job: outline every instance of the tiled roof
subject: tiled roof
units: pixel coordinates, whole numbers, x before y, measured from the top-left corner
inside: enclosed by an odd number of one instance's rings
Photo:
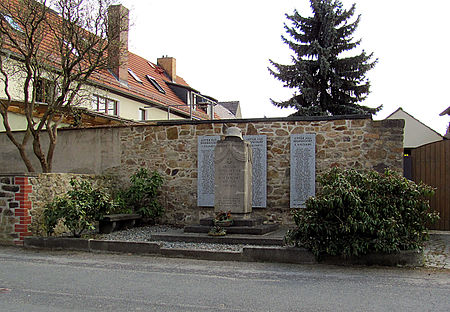
[[[228,110],[234,115],[236,116],[237,111],[240,103],[239,101],[230,101],[226,102],[219,102],[219,104],[226,108]]]
[[[236,119],[236,116],[230,111],[226,108],[220,104],[219,104],[214,107],[214,111],[220,118],[221,119]]]
[[[128,68],[132,70],[143,83],[137,81],[128,73],[128,86],[124,86],[113,76],[111,72],[107,70],[103,70],[92,75],[93,84],[99,84],[104,87],[113,89],[117,92],[151,102],[151,103],[166,107],[171,106],[171,111],[180,111],[188,115],[189,113],[189,106],[184,103],[172,90],[165,82],[172,82],[165,73],[163,69],[155,64],[133,53],[128,52]],[[165,92],[165,94],[158,91],[146,77],[148,75],[155,79]],[[208,119],[207,115],[200,111],[194,111],[192,115],[204,119]],[[183,78],[177,76],[176,81],[179,85],[189,86]]]
[[[190,109],[171,89],[166,83],[171,81],[162,68],[133,53],[128,51],[128,67],[138,76],[142,83],[138,82],[128,73],[128,86],[121,84],[113,75],[109,70],[103,70],[93,73],[90,78],[90,82],[95,85],[134,99],[148,105],[155,105],[160,106],[164,109],[170,108],[170,112],[178,112],[183,114],[189,118]],[[46,52],[51,54],[58,45],[56,39],[47,33],[45,35],[40,48]],[[164,90],[165,94],[159,92],[146,77],[147,74],[153,77]],[[208,115],[202,111],[192,111],[194,117],[202,119],[209,119]],[[189,86],[183,78],[177,76],[175,83],[189,87]],[[48,18],[59,18],[59,16],[50,10]],[[51,60],[55,62],[53,65],[58,64],[57,56],[55,53]],[[17,5],[17,0],[11,0],[13,5]],[[14,49],[10,49],[14,52]]]

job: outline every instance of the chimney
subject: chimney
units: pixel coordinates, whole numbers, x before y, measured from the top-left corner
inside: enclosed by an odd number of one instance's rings
[[[172,57],[163,56],[162,58],[158,58],[157,61],[157,65],[163,68],[169,76],[169,77],[174,83],[176,80],[176,59]]]
[[[108,67],[119,80],[120,83],[127,85],[128,75],[128,40],[129,18],[129,10],[121,5],[111,5],[108,9],[108,38],[109,42],[108,55]]]

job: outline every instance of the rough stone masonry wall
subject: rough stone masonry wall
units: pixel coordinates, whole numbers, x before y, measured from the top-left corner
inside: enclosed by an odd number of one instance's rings
[[[0,244],[22,245],[24,237],[34,234],[43,234],[39,217],[46,204],[56,196],[64,194],[71,189],[70,182],[72,178],[87,180],[91,181],[95,187],[102,187],[110,190],[114,184],[110,178],[101,176],[81,174],[59,173],[49,173],[51,174],[23,175],[0,175]]]
[[[316,176],[333,166],[339,166],[343,168],[360,168],[381,170],[388,167],[401,173],[403,158],[403,133],[404,121],[400,120],[375,121],[366,118],[356,117],[352,119],[298,120],[274,119],[232,122],[228,121],[203,123],[202,122],[158,123],[154,125],[139,126],[120,129],[121,165],[107,170],[107,172],[117,174],[124,181],[139,168],[144,167],[162,172],[165,180],[161,198],[166,209],[166,221],[170,223],[186,224],[198,222],[199,218],[212,214],[212,208],[197,207],[197,136],[222,135],[226,127],[236,126],[242,129],[243,135],[267,135],[267,209],[256,208],[253,213],[273,217],[285,223],[291,223],[289,196],[290,170],[290,134],[316,133]]]

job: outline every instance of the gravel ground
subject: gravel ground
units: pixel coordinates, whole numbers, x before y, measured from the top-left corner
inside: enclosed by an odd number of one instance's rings
[[[103,234],[99,235],[98,239],[143,242],[148,242],[153,241],[159,243],[161,247],[168,248],[195,249],[215,251],[224,251],[237,252],[242,251],[242,248],[248,245],[238,244],[222,244],[200,243],[154,241],[151,234],[172,231],[181,231],[181,229],[173,227],[161,225],[153,226],[136,227],[127,230],[117,231],[110,234]],[[425,266],[435,268],[450,268],[450,240],[436,237],[425,244],[424,253]]]
[[[113,232],[109,234],[102,234],[98,237],[99,239],[110,240],[130,241],[137,242],[147,242],[154,241],[151,237],[152,233],[157,233],[180,230],[176,228],[168,226],[157,225],[155,226],[148,226],[131,228],[131,229]],[[223,244],[201,243],[173,242],[159,241],[155,241],[165,248],[199,249],[201,250],[222,251],[231,251],[240,252],[245,245],[241,244]]]

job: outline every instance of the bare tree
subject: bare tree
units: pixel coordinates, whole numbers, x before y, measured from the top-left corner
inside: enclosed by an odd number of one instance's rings
[[[128,27],[128,23],[109,23],[107,12],[112,0],[1,0],[0,5],[0,45],[1,49],[0,62],[0,80],[3,90],[0,94],[0,111],[7,136],[17,148],[29,172],[36,171],[26,153],[26,145],[31,142],[34,155],[38,158],[43,172],[51,172],[54,152],[57,141],[57,130],[64,116],[71,113],[71,109],[81,101],[86,100],[83,96],[85,88],[97,73],[108,68],[108,50],[112,44],[118,45],[110,38],[127,29],[117,29],[117,27]],[[8,116],[17,106],[26,119],[27,127],[20,138],[15,132],[14,134],[9,122]],[[48,134],[48,146],[45,150],[41,138],[43,133]],[[126,14],[119,19],[129,19]]]

